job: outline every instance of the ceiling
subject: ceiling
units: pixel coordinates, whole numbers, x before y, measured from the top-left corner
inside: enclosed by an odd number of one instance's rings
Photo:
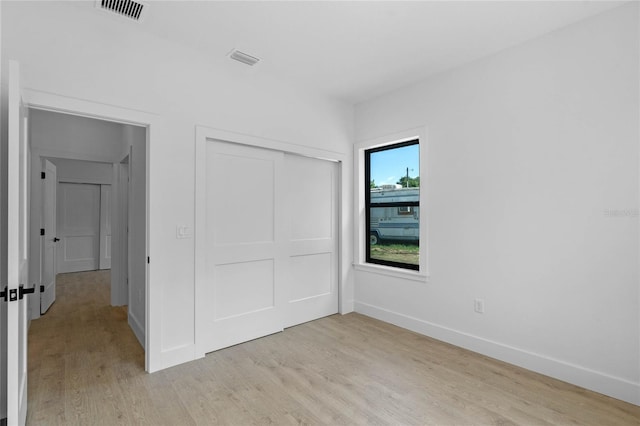
[[[620,5],[625,2],[607,1],[289,1],[282,2],[260,1],[147,1],[149,8],[143,22],[135,24],[142,30],[173,41],[191,46],[213,57],[224,58],[234,47],[261,59],[254,72],[265,72],[351,103],[357,103],[419,81],[429,76],[467,63]]]

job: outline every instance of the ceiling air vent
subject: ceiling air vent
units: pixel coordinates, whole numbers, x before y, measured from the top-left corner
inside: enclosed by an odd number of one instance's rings
[[[234,49],[229,54],[230,58],[250,66],[254,65],[260,61],[260,59],[253,56],[247,54],[238,50]]]
[[[147,5],[143,2],[130,0],[96,0],[96,7],[101,10],[123,17],[129,18],[135,21],[139,22],[142,20],[147,9]]]

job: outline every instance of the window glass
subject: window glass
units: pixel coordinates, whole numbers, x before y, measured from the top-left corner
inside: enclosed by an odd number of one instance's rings
[[[411,269],[419,269],[420,226],[419,205],[420,184],[419,167],[419,144],[417,140],[390,145],[365,151],[365,180],[368,184],[365,193],[367,228],[369,232],[366,244],[366,262]]]

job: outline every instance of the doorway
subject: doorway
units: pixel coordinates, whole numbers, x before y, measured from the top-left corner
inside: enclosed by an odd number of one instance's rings
[[[32,108],[30,128],[32,182],[31,201],[31,229],[41,232],[31,232],[31,268],[33,277],[42,277],[42,267],[47,261],[44,251],[38,249],[46,238],[55,240],[55,274],[110,269],[110,301],[112,306],[128,305],[128,322],[141,346],[146,347],[146,261],[147,226],[146,221],[146,157],[147,131],[145,127],[57,112]],[[45,193],[40,176],[44,159],[57,164],[57,183],[56,230],[55,235],[45,230],[46,236],[41,237]],[[128,162],[126,197],[134,197],[139,203],[125,203],[125,217],[121,217],[122,161]],[[39,319],[41,299],[34,297],[31,303],[31,319]],[[129,237],[123,236],[122,229],[128,230]],[[136,153],[136,162],[130,161]],[[128,257],[123,259],[121,252]]]
[[[60,240],[57,245],[57,273],[63,273],[110,269],[111,249],[109,242],[111,235],[110,227],[111,219],[109,201],[111,184],[73,183],[59,181],[57,195],[57,236]]]

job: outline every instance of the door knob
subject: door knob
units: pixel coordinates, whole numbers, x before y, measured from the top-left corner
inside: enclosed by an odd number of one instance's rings
[[[53,240],[53,242],[57,242],[61,240],[60,239],[56,237],[54,237]]]

